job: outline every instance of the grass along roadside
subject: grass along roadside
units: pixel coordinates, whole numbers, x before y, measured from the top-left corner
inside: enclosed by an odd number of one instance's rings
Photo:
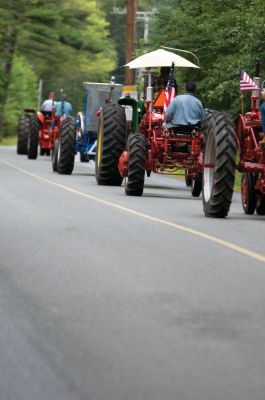
[[[1,138],[0,139],[0,145],[3,146],[12,146],[16,145],[17,141],[17,136],[9,136]]]

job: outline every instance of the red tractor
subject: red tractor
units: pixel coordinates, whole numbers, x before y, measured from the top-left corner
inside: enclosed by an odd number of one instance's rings
[[[28,123],[27,154],[29,159],[36,159],[38,154],[38,147],[40,147],[40,156],[45,154],[49,155],[52,150],[52,167],[54,172],[57,171],[63,174],[71,174],[74,166],[75,148],[75,138],[76,134],[74,122],[73,118],[65,118],[65,116],[55,116],[54,92],[52,92],[49,97],[52,101],[52,107],[51,111],[39,111],[36,113],[32,110],[34,114],[29,118]]]
[[[251,97],[251,112],[243,113],[238,117],[236,124],[236,130],[239,153],[239,161],[237,165],[238,171],[242,173],[241,184],[241,193],[243,210],[247,214],[252,214],[256,211],[257,215],[265,215],[265,150],[259,143],[264,137],[261,124],[261,114],[259,110],[259,91],[254,91]],[[260,78],[254,78],[259,85]]]
[[[177,172],[185,176],[186,185],[191,187],[192,196],[197,197],[203,192],[203,206],[206,217],[225,217],[229,211],[233,193],[235,170],[236,143],[232,119],[228,115],[211,110],[205,110],[205,119],[202,127],[187,127],[187,129],[162,129],[163,114],[157,109],[153,111],[147,108],[147,112],[143,117],[140,124],[140,132],[129,135],[127,150],[122,153],[119,160],[119,169],[121,176],[126,177],[125,189],[126,195],[141,196],[143,192],[145,175],[150,176],[151,172],[170,175]]]
[[[229,211],[233,193],[235,175],[236,139],[232,118],[227,114],[207,109],[205,111],[205,117],[202,127],[195,126],[178,129],[162,129],[163,115],[163,107],[152,100],[151,73],[149,68],[149,86],[147,90],[146,112],[142,117],[138,126],[136,122],[138,117],[135,113],[135,100],[130,99],[134,112],[132,127],[130,131],[126,132],[126,120],[123,105],[128,104],[120,100],[118,105],[109,105],[103,109],[100,116],[96,162],[96,178],[99,184],[120,185],[125,177],[125,194],[133,196],[139,196],[143,195],[145,175],[150,176],[152,172],[155,173],[171,175],[181,171],[185,177],[186,185],[191,187],[191,194],[196,197],[203,193],[203,206],[206,217],[225,217]]]

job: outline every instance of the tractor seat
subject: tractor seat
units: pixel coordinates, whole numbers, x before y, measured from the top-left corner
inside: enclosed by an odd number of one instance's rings
[[[175,133],[180,134],[191,134],[194,130],[197,131],[201,129],[200,125],[199,124],[197,125],[179,125],[169,128],[171,130]]]

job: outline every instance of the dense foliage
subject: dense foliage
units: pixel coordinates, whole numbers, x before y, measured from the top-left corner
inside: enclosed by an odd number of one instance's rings
[[[0,7],[0,60],[1,64],[0,87],[0,131],[3,132],[3,124],[5,120],[5,135],[14,130],[14,121],[25,105],[30,106],[33,102],[37,108],[37,87],[39,79],[43,79],[43,97],[46,97],[49,91],[55,91],[58,97],[61,87],[68,93],[69,99],[73,102],[75,110],[80,109],[82,102],[82,81],[90,80],[95,81],[108,79],[111,72],[115,67],[116,53],[113,45],[109,37],[108,24],[103,11],[98,8],[96,0],[1,0]],[[20,95],[22,88],[27,88],[22,99]]]
[[[199,88],[198,94],[206,106],[230,112],[235,115],[240,111],[239,72],[239,67],[243,67],[251,77],[255,75],[255,66],[257,57],[261,59],[261,64],[265,68],[265,43],[263,39],[263,28],[265,24],[264,0],[180,0],[165,0],[152,24],[152,34],[148,49],[157,48],[161,45],[188,50],[196,54],[200,61],[201,71],[184,70],[177,72],[177,77],[180,84],[188,79],[196,80]],[[197,59],[184,53],[178,53],[195,63]],[[246,100],[250,94],[245,94]],[[263,75],[265,78],[265,69]]]

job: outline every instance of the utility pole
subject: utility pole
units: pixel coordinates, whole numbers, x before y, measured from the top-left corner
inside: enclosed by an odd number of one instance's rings
[[[136,36],[136,16],[137,0],[127,0],[127,18],[126,23],[127,21],[126,40],[126,45],[125,58],[126,64],[129,63],[134,55]],[[125,67],[125,83],[126,85],[130,85],[135,84],[135,73],[134,69],[130,69],[127,67]]]
[[[156,14],[158,9],[154,8],[153,7],[152,11],[139,11],[135,14],[137,14],[137,20],[143,21],[144,23],[144,42],[145,44],[148,43],[149,29],[149,27],[150,17]]]

